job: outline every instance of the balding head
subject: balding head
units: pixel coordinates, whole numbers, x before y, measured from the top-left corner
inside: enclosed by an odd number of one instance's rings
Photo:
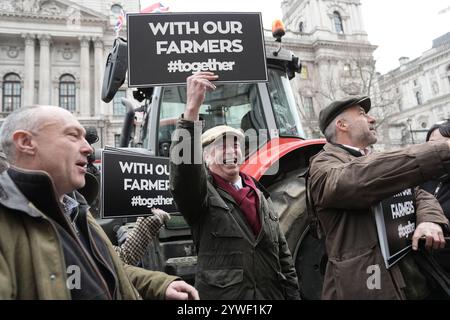
[[[32,106],[19,109],[10,114],[5,120],[0,133],[0,141],[9,162],[17,167],[30,170],[39,170],[47,172],[51,177],[60,196],[83,186],[85,182],[84,175],[86,171],[87,157],[93,150],[85,139],[85,130],[71,113],[62,108],[53,106]]]
[[[32,106],[22,107],[9,114],[4,121],[0,131],[0,144],[6,157],[9,162],[13,163],[15,159],[15,149],[13,139],[13,133],[18,130],[22,130],[31,132],[35,132],[39,131],[39,127],[50,117],[67,116],[73,116],[66,110],[56,106],[48,106],[34,105]]]

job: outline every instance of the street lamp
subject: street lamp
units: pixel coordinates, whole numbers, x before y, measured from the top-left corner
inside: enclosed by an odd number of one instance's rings
[[[409,127],[409,129],[411,137],[412,144],[415,144],[413,132],[411,124],[412,124],[412,120],[413,119],[409,118],[406,120]]]

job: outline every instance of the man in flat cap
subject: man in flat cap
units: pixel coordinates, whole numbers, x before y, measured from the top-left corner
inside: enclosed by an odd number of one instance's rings
[[[187,102],[185,111],[177,123],[177,128],[172,139],[171,153],[170,186],[178,208],[190,225],[198,256],[197,271],[195,284],[201,299],[298,299],[299,295],[297,278],[291,255],[284,236],[281,232],[277,215],[274,211],[267,194],[259,183],[238,169],[242,159],[241,142],[244,137],[241,131],[224,125],[211,128],[202,134],[202,123],[199,119],[199,110],[205,98],[205,92],[216,88],[212,81],[218,78],[211,72],[199,72],[187,78]]]
[[[328,142],[321,153],[315,156],[311,162],[308,183],[312,204],[322,232],[325,236],[326,248],[328,259],[324,280],[322,295],[323,299],[421,299],[430,297],[430,286],[414,260],[419,238],[425,237],[427,248],[441,248],[446,244],[442,232],[448,228],[448,222],[439,205],[431,195],[417,188],[410,194],[415,197],[416,227],[412,237],[413,252],[408,254],[395,264],[387,268],[382,256],[378,238],[376,222],[371,208],[381,201],[402,191],[450,171],[450,142],[430,143],[412,146],[398,151],[371,153],[367,149],[377,141],[375,119],[368,114],[371,104],[369,97],[352,97],[341,101],[335,101],[321,111],[319,118],[320,127]],[[370,277],[377,277],[373,283]]]

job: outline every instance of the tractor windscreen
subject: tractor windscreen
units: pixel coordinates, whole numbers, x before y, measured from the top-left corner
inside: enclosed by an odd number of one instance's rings
[[[267,141],[267,129],[257,85],[252,83],[238,83],[232,84],[218,85],[216,90],[207,93],[205,100],[200,109],[200,116],[204,122],[204,131],[215,126],[222,125],[227,125],[238,129],[242,129],[247,137],[256,138],[257,143],[251,143],[251,149],[255,149]],[[170,143],[171,134],[175,129],[176,121],[184,111],[186,103],[186,87],[167,87],[163,89],[159,117],[158,140],[159,156],[168,156],[166,149]],[[254,151],[247,148],[245,153],[251,153]]]
[[[275,119],[276,121],[280,136],[289,137],[305,137],[302,125],[301,124],[299,114],[289,80],[284,71],[269,67],[268,72],[269,77],[268,88]]]

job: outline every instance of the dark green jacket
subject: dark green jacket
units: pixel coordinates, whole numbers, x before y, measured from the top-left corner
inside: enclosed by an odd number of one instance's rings
[[[171,148],[171,165],[170,180],[171,190],[177,205],[191,227],[198,254],[198,263],[195,285],[202,299],[299,299],[297,276],[285,238],[280,229],[278,218],[272,207],[270,199],[266,199],[262,192],[258,192],[260,206],[259,211],[262,227],[259,235],[255,238],[241,211],[231,195],[214,185],[213,181],[201,160],[202,152],[200,138],[202,127],[201,122],[193,122],[181,119],[178,122]],[[194,157],[198,164],[191,164]],[[195,130],[196,139],[192,139]],[[180,155],[184,160],[180,162]]]
[[[54,220],[48,217],[58,215],[64,220],[63,212],[43,212],[27,199],[18,188],[7,172],[3,172],[0,176],[0,300],[5,299],[70,299],[71,295],[66,285],[68,275],[60,239],[57,233]],[[111,258],[118,282],[119,298],[124,299],[164,299],[166,290],[169,284],[178,278],[161,273],[150,271],[135,267],[125,265],[120,261],[105,233],[89,213],[87,219],[90,226],[104,242]],[[25,171],[10,169],[16,171],[16,176],[20,175],[21,183],[26,184],[44,197],[48,201],[56,202],[56,196],[51,179],[44,171]]]

